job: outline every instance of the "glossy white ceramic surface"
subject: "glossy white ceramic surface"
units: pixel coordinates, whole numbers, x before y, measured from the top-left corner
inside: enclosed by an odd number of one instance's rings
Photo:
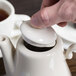
[[[5,0],[0,0],[0,9],[2,9],[6,11],[9,15],[10,16],[6,19],[0,22],[0,35],[7,35],[11,40],[14,46],[16,47],[16,44],[18,40],[20,35],[21,35],[20,28],[20,24],[21,26],[22,21],[26,21],[30,19],[30,17],[26,15],[20,14],[15,14],[15,10],[14,7],[9,1]],[[0,59],[2,57],[1,50],[0,52]]]
[[[36,46],[43,47],[50,47],[54,46],[56,42],[55,42],[57,38],[57,36],[55,32],[51,27],[40,29],[38,29],[31,27],[31,25],[30,21],[25,21],[27,22],[23,22],[21,26],[21,30],[23,39],[27,41],[27,39],[29,43]]]
[[[4,62],[7,75],[8,76],[52,76],[50,75],[55,76],[71,76],[70,72],[65,59],[63,46],[61,45],[63,45],[62,41],[60,37],[57,37],[57,42],[55,46],[51,49],[43,52],[38,52],[30,50],[27,48],[26,47],[24,44],[24,39],[23,41],[22,37],[19,39],[16,50],[14,48],[9,39],[5,36],[0,36],[0,47],[2,50],[1,49],[3,56],[3,58]]]
[[[0,22],[0,35],[3,35],[1,34],[5,35],[9,36],[7,37],[13,38],[20,35],[20,31],[18,25],[20,25],[20,22],[24,20],[25,21],[30,19],[30,17],[26,15],[18,14],[16,16],[14,7],[9,1],[5,0],[0,0],[0,9],[6,10],[5,11],[9,14],[8,18],[7,18],[4,20]]]
[[[69,46],[70,45],[74,43],[76,43],[76,28],[73,27],[73,23],[68,23],[67,26],[63,27],[57,26],[59,25],[54,25],[53,27],[56,32],[59,36],[63,38],[64,43],[64,47],[66,50]]]
[[[57,41],[57,43],[55,47],[54,48],[49,50],[45,52],[35,52],[28,49],[24,46],[22,38],[20,38],[20,39],[17,46],[17,56],[16,54],[17,58],[16,62],[15,75],[13,76],[71,76],[68,66],[67,66],[63,52],[62,42],[60,38],[58,36]]]
[[[24,42],[28,42],[27,43],[29,42],[25,40],[27,39],[23,39],[23,35],[22,36],[18,41],[16,49],[13,46],[11,42],[8,37],[2,35],[1,37],[0,35],[0,46],[3,56],[4,63],[7,75],[8,76],[71,76],[71,74],[68,67],[65,59],[69,57],[71,57],[71,58],[73,57],[68,55],[72,55],[72,51],[76,49],[76,44],[70,46],[70,48],[68,48],[68,50],[64,56],[64,52],[62,39],[59,36],[55,35],[57,36],[55,45],[53,47],[46,51],[40,52],[42,51],[38,52],[37,51],[27,48],[27,44]],[[23,34],[27,31],[27,28],[26,31],[23,32]],[[45,44],[46,43],[41,44],[44,46]],[[23,22],[23,23],[27,23],[25,22],[27,21]],[[40,30],[42,29],[38,29],[36,30]],[[49,38],[45,39],[45,40],[49,40],[47,39]],[[37,44],[39,44],[38,41]],[[36,50],[40,51],[37,49],[36,49]],[[34,29],[34,31],[33,34],[35,31]],[[38,34],[41,35],[43,34]],[[31,27],[30,25],[29,27]],[[50,30],[49,32],[51,32]],[[47,45],[49,45],[48,43]],[[30,38],[31,40],[31,37]]]

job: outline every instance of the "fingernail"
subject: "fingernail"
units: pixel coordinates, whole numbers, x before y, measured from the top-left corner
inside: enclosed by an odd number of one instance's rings
[[[36,13],[36,14],[32,16],[31,21],[32,26],[40,28],[42,24],[40,17],[38,13]]]

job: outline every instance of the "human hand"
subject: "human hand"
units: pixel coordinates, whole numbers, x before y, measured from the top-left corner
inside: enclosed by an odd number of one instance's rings
[[[32,16],[31,22],[33,27],[40,28],[51,26],[55,24],[59,24],[58,25],[63,27],[64,26],[68,23],[66,22],[72,22],[76,23],[76,0],[43,0],[42,5],[40,11],[39,11],[35,14]]]

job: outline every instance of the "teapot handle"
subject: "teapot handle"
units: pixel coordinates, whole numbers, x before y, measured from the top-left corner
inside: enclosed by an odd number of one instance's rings
[[[72,59],[73,55],[73,51],[74,52],[76,53],[76,44],[71,44],[73,45],[70,45],[65,54],[65,58],[68,59]]]

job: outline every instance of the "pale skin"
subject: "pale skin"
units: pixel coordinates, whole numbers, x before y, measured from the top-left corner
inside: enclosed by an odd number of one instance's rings
[[[38,28],[42,28],[51,26],[55,24],[59,24],[58,25],[63,27],[64,26],[68,23],[66,22],[71,22],[76,23],[76,0],[43,0],[42,5],[40,10],[32,16],[31,21],[32,26]]]

